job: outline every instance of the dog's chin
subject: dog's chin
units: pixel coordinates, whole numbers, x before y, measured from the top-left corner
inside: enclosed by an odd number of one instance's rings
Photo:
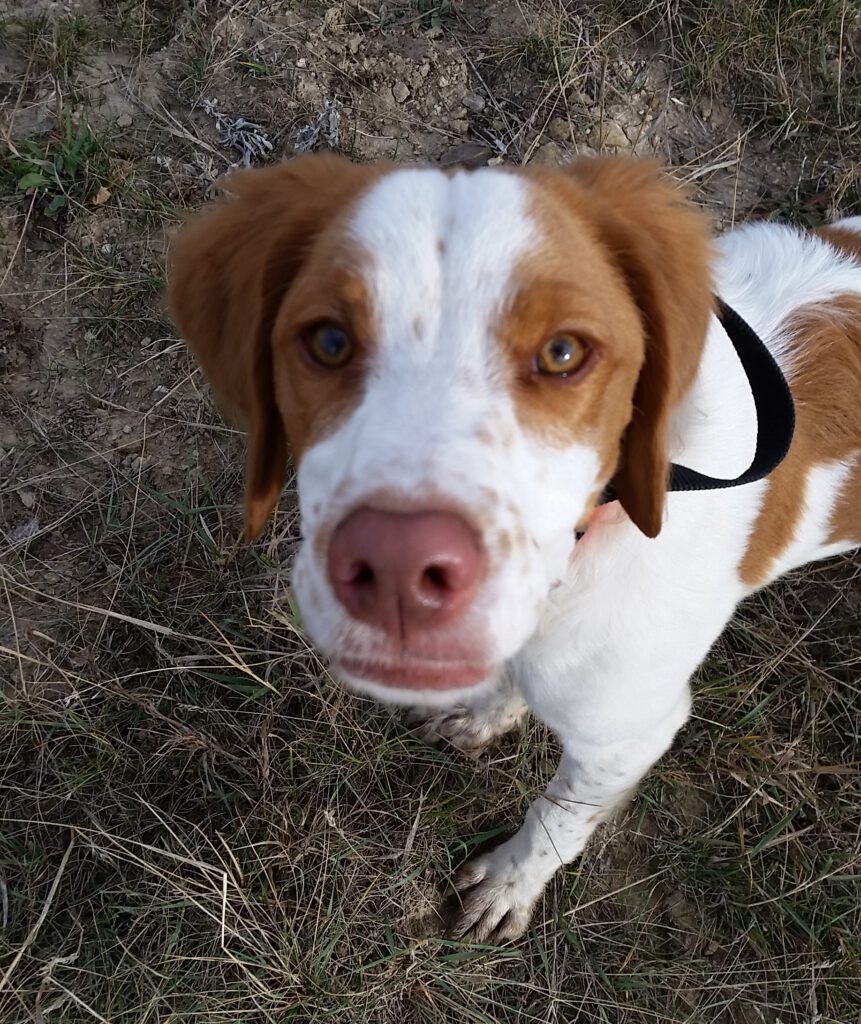
[[[348,689],[358,694],[370,697],[380,702],[401,705],[420,705],[430,707],[448,707],[477,696],[497,678],[500,670],[498,666],[464,664],[460,663],[393,664],[356,661],[334,658],[331,667],[332,675]]]

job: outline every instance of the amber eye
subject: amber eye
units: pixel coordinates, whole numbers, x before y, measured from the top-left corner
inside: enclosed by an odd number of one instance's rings
[[[321,324],[310,330],[304,338],[305,347],[311,359],[319,365],[328,368],[337,368],[345,365],[351,359],[354,349],[353,343],[345,331],[333,324]]]
[[[566,377],[572,375],[582,366],[590,352],[589,347],[581,340],[574,335],[564,334],[559,334],[552,337],[542,345],[535,357],[534,368],[539,373],[561,377]]]

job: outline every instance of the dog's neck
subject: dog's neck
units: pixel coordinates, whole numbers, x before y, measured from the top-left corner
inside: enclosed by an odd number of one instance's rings
[[[732,478],[744,471],[751,462],[756,447],[757,421],[750,384],[723,326],[716,316],[712,316],[703,353],[694,383],[673,414],[670,438],[670,459],[703,473],[720,478]]]

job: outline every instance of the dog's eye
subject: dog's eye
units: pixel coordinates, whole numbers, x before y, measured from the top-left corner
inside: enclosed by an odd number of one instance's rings
[[[568,334],[559,334],[552,337],[542,345],[534,359],[534,368],[537,372],[558,377],[566,377],[572,375],[583,366],[590,352],[588,345],[576,336]]]
[[[354,349],[353,342],[344,330],[332,324],[321,324],[309,331],[305,338],[305,347],[311,359],[320,366],[328,368],[336,368],[344,366],[351,359]]]

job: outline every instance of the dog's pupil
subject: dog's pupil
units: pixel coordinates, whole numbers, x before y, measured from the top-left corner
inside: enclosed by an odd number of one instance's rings
[[[337,357],[341,354],[344,344],[344,337],[341,332],[334,330],[329,330],[324,333],[323,340],[323,347],[329,357]]]

